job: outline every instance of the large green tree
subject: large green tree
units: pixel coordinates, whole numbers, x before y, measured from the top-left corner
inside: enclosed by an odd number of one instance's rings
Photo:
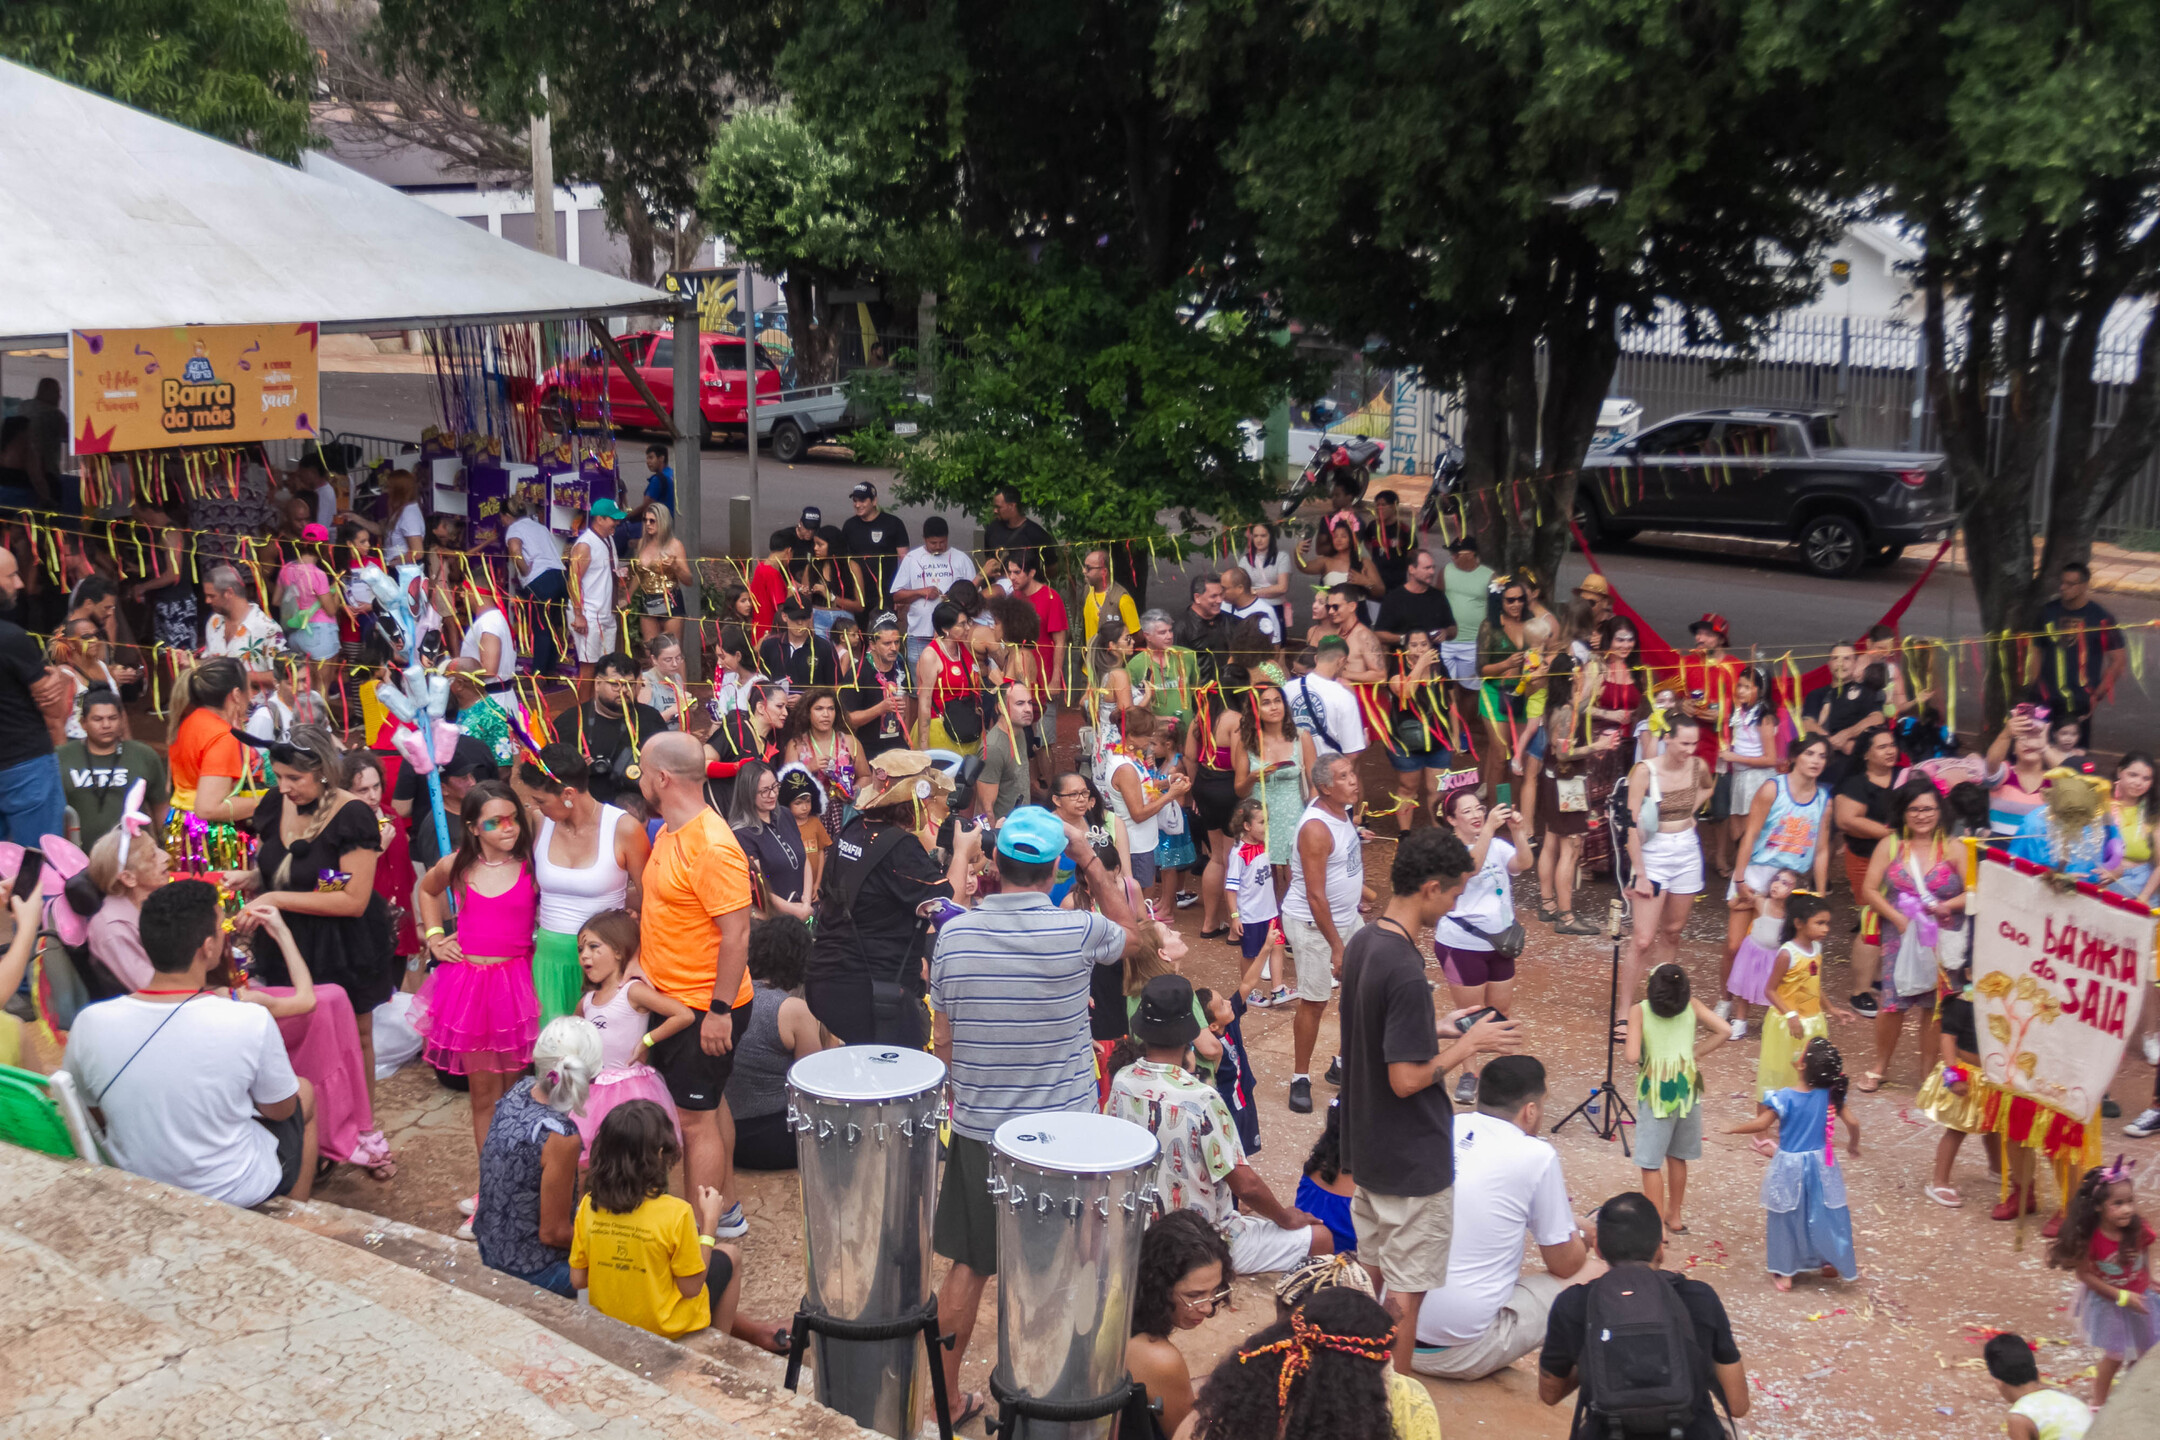
[[[2144,317],[2160,290],[2160,7],[2134,0],[1910,0],[1895,6],[1862,7],[1826,0],[1783,8],[1775,62],[1850,93],[1826,139],[1886,212],[1906,218],[1926,247],[1920,270],[1930,406],[1963,505],[1972,579],[1986,630],[2029,631],[2065,563],[2089,558],[2100,522],[2150,456],[2160,432],[2160,333]],[[1986,714],[1992,727],[2020,686],[2015,646],[1991,652]],[[1821,59],[1835,53],[1869,57],[1865,68],[1843,73]],[[2111,414],[2103,390],[2110,381],[2126,388]]]
[[[283,0],[9,0],[0,7],[0,54],[141,109],[280,160],[295,161],[310,141],[309,90],[314,61]]]
[[[1235,117],[1228,109],[1184,106],[1172,93],[1166,44],[1177,10],[1156,0],[1024,0],[1020,3],[865,5],[852,0],[806,0],[774,73],[804,127],[848,165],[851,205],[868,209],[913,249],[903,263],[885,253],[890,273],[938,293],[935,404],[907,412],[924,429],[895,459],[908,496],[986,512],[991,489],[1008,482],[1064,539],[1144,539],[1163,534],[1162,517],[1252,513],[1266,497],[1259,464],[1244,457],[1236,422],[1260,412],[1305,374],[1294,350],[1275,341],[1284,317],[1252,265],[1250,224],[1224,163]],[[1141,547],[1117,558],[1146,560]]]
[[[1839,228],[1827,175],[1807,144],[1811,99],[1803,82],[1749,64],[1752,7],[1744,0],[1339,0],[1319,8],[1288,0],[1204,0],[1182,7],[1166,39],[1168,84],[1181,113],[1227,113],[1239,201],[1255,226],[1261,265],[1293,313],[1352,345],[1376,338],[1381,361],[1417,368],[1430,387],[1462,390],[1470,518],[1499,562],[1534,565],[1548,580],[1570,543],[1565,521],[1576,501],[1576,472],[1618,359],[1620,326],[1677,314],[1701,337],[1746,346],[1767,319],[1810,291],[1813,255]]]
[[[611,221],[629,239],[639,278],[649,282],[652,244],[696,208],[699,183],[716,125],[753,77],[766,72],[781,40],[780,5],[709,0],[458,0],[381,0],[377,52],[385,68],[403,69],[450,86],[488,120],[520,128],[530,115],[550,114],[557,181],[598,185]]]

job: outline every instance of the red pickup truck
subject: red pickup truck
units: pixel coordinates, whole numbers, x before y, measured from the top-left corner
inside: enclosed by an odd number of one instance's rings
[[[715,332],[701,332],[700,407],[703,419],[702,441],[711,444],[718,429],[745,425],[746,415],[743,337]],[[673,333],[648,331],[625,334],[616,341],[658,401],[672,412],[674,371]],[[611,363],[605,365],[609,411],[616,427],[639,429],[666,429],[666,423],[654,413],[621,370]],[[757,354],[757,389],[763,404],[782,390],[781,376],[768,351],[760,344]],[[542,404],[548,410],[560,406],[563,376],[551,369],[542,380]],[[589,414],[589,399],[579,410]]]

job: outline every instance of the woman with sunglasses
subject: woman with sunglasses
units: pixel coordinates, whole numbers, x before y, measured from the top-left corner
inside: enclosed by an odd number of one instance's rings
[[[276,787],[261,798],[248,824],[258,839],[254,869],[243,874],[242,889],[255,892],[255,905],[279,910],[317,986],[341,986],[350,1002],[372,1109],[374,1085],[373,1012],[394,993],[402,976],[388,904],[376,880],[383,842],[373,809],[342,787],[344,771],[341,748],[327,730],[309,724],[294,727],[289,741],[268,746]],[[267,986],[293,984],[280,946],[254,945],[251,978]]]
[[[1635,749],[1632,733],[1637,723],[1649,715],[1648,695],[1638,667],[1637,634],[1633,623],[1616,615],[1599,624],[1595,636],[1597,648],[1593,662],[1578,673],[1577,717],[1587,714],[1592,748],[1585,771],[1588,815],[1604,817],[1614,789],[1632,766]],[[1602,824],[1590,827],[1583,840],[1582,861],[1590,871],[1608,871],[1614,868],[1610,826]]]
[[[1542,762],[1546,747],[1542,730],[1530,726],[1530,694],[1546,680],[1552,657],[1539,649],[1538,635],[1546,631],[1534,629],[1529,588],[1518,578],[1510,577],[1496,586],[1494,603],[1478,635],[1478,669],[1484,687],[1478,704],[1489,735],[1483,766],[1482,784],[1496,797],[1504,773],[1526,775],[1515,782],[1512,792],[1527,800],[1536,777],[1528,761]],[[1515,750],[1525,732],[1531,736],[1522,753],[1523,772],[1513,770]]]
[[[1179,1208],[1150,1225],[1143,1240],[1134,1300],[1132,1334],[1126,1348],[1127,1367],[1133,1379],[1146,1387],[1150,1401],[1162,1404],[1157,1435],[1173,1435],[1194,1408],[1195,1396],[1189,1365],[1171,1338],[1177,1332],[1197,1329],[1229,1301],[1234,1273],[1227,1243],[1197,1211]]]

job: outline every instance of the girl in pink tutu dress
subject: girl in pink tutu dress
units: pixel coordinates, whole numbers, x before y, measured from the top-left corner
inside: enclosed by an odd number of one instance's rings
[[[538,1005],[531,972],[538,897],[531,866],[531,842],[516,795],[500,781],[476,783],[460,805],[464,837],[455,852],[434,864],[414,891],[424,942],[435,965],[411,1004],[411,1024],[424,1039],[423,1058],[444,1071],[467,1076],[476,1149],[483,1148],[496,1101],[530,1061],[538,1030]],[[456,900],[456,933],[446,933],[450,896]]]
[[[1756,917],[1732,958],[1726,982],[1728,998],[1717,1006],[1718,1017],[1732,1019],[1734,1040],[1745,1035],[1748,1004],[1768,1007],[1767,982],[1779,949],[1786,909],[1786,901],[1800,878],[1796,872],[1778,868],[1769,882],[1767,892],[1755,896]]]
[[[588,1163],[593,1136],[610,1110],[633,1098],[651,1100],[662,1108],[681,1134],[675,1108],[664,1080],[645,1061],[650,1049],[694,1022],[695,1012],[647,983],[636,965],[640,931],[638,917],[620,909],[601,912],[587,921],[577,935],[578,957],[588,985],[577,1011],[599,1031],[602,1047],[602,1069],[593,1081],[583,1112],[574,1117],[586,1145],[580,1163]]]

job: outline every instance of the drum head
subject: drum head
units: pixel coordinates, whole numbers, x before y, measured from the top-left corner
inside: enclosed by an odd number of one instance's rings
[[[896,1046],[856,1045],[825,1050],[795,1062],[788,1071],[788,1085],[814,1099],[854,1103],[876,1102],[912,1097],[937,1088],[945,1081],[945,1065],[925,1051]]]
[[[1152,1132],[1130,1122],[1089,1112],[1026,1115],[1002,1123],[994,1133],[994,1149],[1006,1157],[1039,1170],[1073,1174],[1112,1174],[1153,1165],[1159,1156],[1159,1146]]]

